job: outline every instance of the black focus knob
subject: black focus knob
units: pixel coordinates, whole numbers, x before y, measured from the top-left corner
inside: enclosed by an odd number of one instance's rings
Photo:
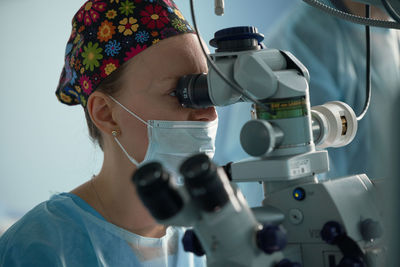
[[[272,254],[273,253],[281,250],[285,247],[287,243],[286,234],[283,230],[283,229],[278,226],[270,225],[263,225],[263,228],[256,233],[257,246],[263,251],[268,254]]]
[[[341,237],[344,233],[344,231],[341,225],[338,223],[334,221],[331,221],[326,223],[320,233],[323,240],[329,244],[336,244],[337,241],[339,237]]]
[[[202,256],[206,254],[205,253],[199,240],[198,239],[197,235],[195,234],[193,230],[186,230],[186,231],[183,237],[182,241],[184,249],[187,252],[191,252],[198,256]]]
[[[371,219],[365,219],[367,220],[362,221],[360,226],[360,230],[364,240],[368,241],[378,238],[382,236],[383,232],[381,225],[378,221],[375,221]]]
[[[342,253],[344,257],[339,264],[338,267],[365,267],[364,259],[365,255],[359,246],[357,242],[347,235],[343,227],[339,223],[334,221],[331,221],[326,223],[321,231],[321,236],[324,241],[331,245],[335,245],[339,248]]]

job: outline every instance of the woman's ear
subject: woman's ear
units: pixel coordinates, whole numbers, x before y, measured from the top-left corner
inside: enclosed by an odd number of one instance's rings
[[[95,91],[89,96],[87,104],[87,109],[89,114],[92,121],[100,131],[104,134],[111,134],[114,130],[119,128],[117,123],[114,119],[113,112],[113,108],[114,104],[111,100],[108,95],[98,91]]]

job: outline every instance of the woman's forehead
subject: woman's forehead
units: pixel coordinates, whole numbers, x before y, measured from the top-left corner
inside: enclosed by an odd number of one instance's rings
[[[132,59],[131,70],[140,72],[145,71],[150,71],[156,74],[165,76],[176,75],[183,75],[203,72],[207,72],[207,65],[205,57],[195,36],[191,36],[188,33],[188,36],[183,35],[170,38],[162,41],[158,44],[144,51],[135,58]]]

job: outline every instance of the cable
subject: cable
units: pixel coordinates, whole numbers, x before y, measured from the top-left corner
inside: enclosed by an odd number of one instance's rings
[[[340,18],[346,20],[359,24],[372,26],[377,27],[400,29],[400,23],[395,22],[391,21],[380,20],[376,19],[366,18],[358,16],[341,11],[324,4],[317,0],[303,0],[303,1],[312,6],[325,12],[329,14]]]
[[[391,5],[387,0],[381,0],[382,3],[386,10],[393,19],[396,20],[399,24],[400,22],[400,18],[399,14],[395,11]]]
[[[234,83],[227,77],[225,75],[213,61],[207,53],[203,44],[201,40],[200,33],[197,26],[194,9],[194,0],[190,0],[190,6],[192,19],[193,21],[193,25],[195,29],[196,35],[199,41],[202,51],[206,58],[208,63],[223,80],[228,84],[236,91],[246,97],[247,99],[260,106],[268,112],[270,109],[268,106],[261,102],[256,99],[250,95],[239,86],[235,83]]]
[[[371,63],[371,59],[370,32],[370,28],[367,24],[365,27],[366,45],[366,97],[365,104],[363,110],[359,116],[357,116],[357,121],[358,121],[362,120],[366,113],[369,107],[371,99],[372,92],[371,87],[371,74],[370,67]],[[366,17],[369,18],[370,14],[370,7],[371,6],[367,5],[365,7]]]

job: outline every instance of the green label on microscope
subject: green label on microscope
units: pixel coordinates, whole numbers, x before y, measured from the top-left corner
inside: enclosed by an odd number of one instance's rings
[[[269,111],[267,111],[263,108],[256,105],[256,110],[257,118],[267,120],[282,119],[291,118],[302,117],[307,115],[307,108],[306,101],[305,97],[297,97],[295,98],[280,99],[265,103],[263,103],[269,107]]]

